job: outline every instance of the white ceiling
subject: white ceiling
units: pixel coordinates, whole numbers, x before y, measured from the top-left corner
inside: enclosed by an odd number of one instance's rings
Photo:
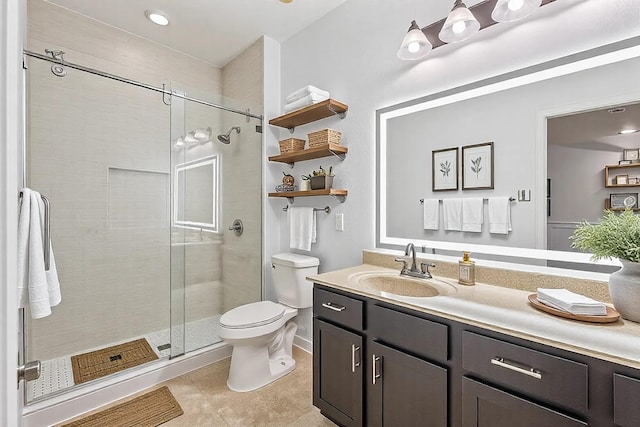
[[[579,144],[580,148],[607,151],[617,151],[621,149],[631,149],[640,147],[640,132],[631,134],[621,135],[617,132],[626,129],[640,129],[640,104],[631,104],[616,107],[623,107],[624,111],[613,113],[608,112],[613,107],[551,119],[547,123],[548,143],[569,146],[575,146]]]
[[[223,66],[263,35],[267,35],[277,41],[282,42],[311,24],[335,8],[342,4],[347,0],[295,0],[291,3],[286,4],[276,0],[47,0],[53,3],[92,18],[200,59],[219,67]],[[165,27],[155,25],[146,19],[144,13],[148,9],[158,9],[168,14],[171,23]]]

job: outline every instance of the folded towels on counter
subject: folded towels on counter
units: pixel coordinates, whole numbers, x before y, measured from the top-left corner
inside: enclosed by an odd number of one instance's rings
[[[482,232],[483,216],[484,205],[483,198],[464,198],[462,205],[462,231],[469,232]]]
[[[456,231],[462,231],[462,205],[463,207],[462,199],[458,198],[454,198],[450,199],[443,199],[443,222],[445,230]]]
[[[290,235],[290,248],[303,250],[307,251],[311,251],[311,244],[316,242],[316,215],[313,207],[289,207],[287,212],[288,216]]]
[[[488,200],[488,210],[489,232],[495,234],[507,234],[512,231],[511,220],[511,203],[508,197],[490,197]]]
[[[284,108],[285,114],[295,110],[323,101],[330,97],[322,95],[311,93],[302,98],[292,102],[285,105]]]
[[[425,230],[439,230],[439,199],[424,199],[423,206],[423,222]]]
[[[288,104],[292,103],[307,96],[311,94],[319,95],[327,99],[330,97],[330,92],[323,90],[311,85],[308,85],[293,92],[286,97],[285,102]]]
[[[551,307],[577,315],[607,315],[607,310],[605,304],[582,295],[574,293],[566,289],[553,289],[537,288],[537,297],[538,301]]]

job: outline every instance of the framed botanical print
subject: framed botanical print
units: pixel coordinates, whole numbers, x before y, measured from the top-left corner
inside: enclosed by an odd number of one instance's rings
[[[477,189],[494,189],[494,142],[485,143],[465,146],[462,147],[462,190]]]
[[[432,191],[439,191],[458,190],[458,147],[432,151]]]

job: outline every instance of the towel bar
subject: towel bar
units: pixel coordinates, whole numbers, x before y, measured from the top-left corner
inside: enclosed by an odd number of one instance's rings
[[[331,210],[330,206],[327,206],[323,208],[314,208],[314,212],[323,211],[328,214],[332,211]],[[282,208],[282,210],[286,212],[288,211],[289,207],[288,205]]]
[[[44,258],[45,270],[49,272],[50,266],[50,203],[49,199],[45,196],[41,194],[41,198],[44,204],[44,237],[43,242]],[[21,199],[23,195],[21,190],[18,197]]]
[[[509,197],[509,201],[513,201],[512,202],[516,200],[514,197]],[[424,199],[419,199],[419,201],[422,205],[424,203]],[[483,198],[483,201],[488,201],[488,198]],[[444,200],[440,199],[439,198],[439,202],[441,202]]]

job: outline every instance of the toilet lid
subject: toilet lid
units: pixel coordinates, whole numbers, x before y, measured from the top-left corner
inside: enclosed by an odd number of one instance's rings
[[[232,329],[236,329],[256,327],[266,325],[274,322],[283,317],[285,309],[282,305],[269,301],[258,302],[247,304],[237,307],[225,313],[220,319],[221,326]]]

